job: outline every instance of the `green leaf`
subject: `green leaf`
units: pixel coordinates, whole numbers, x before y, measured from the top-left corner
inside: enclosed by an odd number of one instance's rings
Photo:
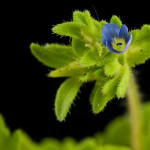
[[[37,44],[33,43],[32,43],[30,47],[31,51],[36,58],[45,65],[49,67],[56,68],[65,67],[63,66],[67,65],[72,62],[75,61],[76,57],[72,50],[72,47],[63,45],[53,44],[48,44],[44,46],[41,46]]]
[[[105,96],[103,94],[101,90],[102,90],[102,86],[96,85],[95,86],[92,91],[90,97],[90,101],[92,105],[93,114],[94,113],[98,113],[102,111],[106,105],[108,101],[107,100]]]
[[[73,38],[72,43],[72,47],[75,54],[79,57],[83,56],[83,54],[90,48],[86,47],[85,46],[85,42],[77,39]]]
[[[93,66],[97,64],[96,56],[92,53],[94,52],[91,52],[90,50],[86,52],[83,56],[84,57],[81,57],[80,63],[81,67],[89,67]]]
[[[122,146],[120,145],[125,146],[130,146],[130,128],[129,119],[128,119],[125,117],[119,117],[117,118],[108,124],[106,128],[105,129],[103,138],[105,139],[103,140],[105,144],[119,145]]]
[[[138,30],[133,30],[130,32],[132,35],[132,40],[130,45],[133,45],[138,39],[140,31]]]
[[[62,150],[76,150],[76,145],[77,145],[76,141],[72,138],[66,137],[68,138],[63,139],[62,144]]]
[[[108,23],[107,22],[103,20],[101,21],[100,22],[100,33],[101,33],[104,25]]]
[[[112,61],[108,63],[104,66],[104,71],[105,75],[110,76],[116,75],[118,72],[119,74],[119,72],[121,65],[119,63],[117,58]]]
[[[96,150],[97,148],[97,146],[95,140],[92,138],[89,137],[81,141],[78,145],[79,145],[77,150],[79,149],[80,150]]]
[[[51,77],[55,78],[60,77],[68,77],[72,76],[73,77],[74,76],[75,77],[83,75],[83,74],[87,71],[81,68],[79,63],[78,62],[74,62],[72,63],[71,63],[68,65],[62,68],[60,68],[50,72],[48,76]]]
[[[80,76],[79,80],[83,82],[94,81],[95,81],[95,77],[93,75],[95,71],[95,68],[89,70],[87,69],[85,69],[86,72],[81,76]]]
[[[145,63],[146,60],[150,58],[150,25],[144,25],[141,30],[139,34],[138,38],[135,43],[131,46],[129,48],[127,51],[127,58],[128,64],[132,67],[134,67],[139,64]]]
[[[126,61],[126,56],[127,55],[123,54],[118,57],[118,61],[122,66],[125,65]]]
[[[62,83],[57,92],[55,102],[55,113],[57,117],[57,118],[59,121],[63,121],[65,118],[77,94],[82,83],[77,79],[75,78],[70,78],[68,79],[64,82]]]
[[[149,150],[150,146],[150,141],[149,143],[150,139],[150,118],[149,120],[150,112],[150,102],[146,102],[148,103],[145,103],[142,109],[144,111],[142,112],[143,118],[143,140],[144,144],[143,142],[144,146],[144,150]]]
[[[119,82],[119,75],[118,75],[113,78],[107,81],[104,85],[103,89],[103,93],[107,99],[108,100],[110,100],[115,97],[116,91],[117,91],[117,87]]]
[[[98,69],[94,72],[94,75],[97,79],[102,80],[106,78],[105,74],[104,73],[104,69],[102,68]]]
[[[73,14],[73,21],[75,22],[82,23],[86,25],[87,25],[86,18],[85,19],[85,14],[83,12],[79,11],[74,11]]]
[[[40,150],[61,150],[62,146],[61,142],[56,139],[52,138],[44,138],[40,143]]]
[[[110,145],[109,144],[105,146],[100,146],[99,149],[102,150],[131,150],[131,148],[122,146]]]
[[[90,103],[92,105],[94,98],[94,96],[96,92],[97,88],[97,84],[95,83],[93,88],[90,94],[90,99],[89,97]]]
[[[114,120],[108,124],[104,132],[102,137],[100,137],[100,138],[103,138],[103,143],[100,143],[104,145],[107,144],[125,146],[131,147],[130,143],[131,135],[130,121],[127,115],[125,116],[119,117]],[[143,121],[142,125],[143,129],[143,138],[142,136],[144,146],[143,150],[149,150],[150,144],[150,118],[149,120],[150,112],[150,102],[146,103],[142,106],[141,111]],[[96,137],[99,138],[99,137],[98,136]]]
[[[0,149],[3,150],[10,150],[6,147],[8,147],[8,143],[10,140],[10,130],[6,127],[5,122],[1,114],[0,117]]]
[[[68,22],[60,24],[59,24],[53,27],[52,30],[54,33],[65,36],[68,36],[79,39],[83,39],[81,33],[81,29],[85,27],[85,25],[77,22]]]
[[[105,61],[102,63],[106,64],[110,62],[116,60],[114,59],[118,58],[119,55],[118,55],[114,53],[108,52],[105,56],[103,61]]]
[[[86,21],[91,32],[94,33],[95,31],[95,25],[93,21],[93,17],[92,19],[91,15],[89,11],[86,11],[84,12]]]
[[[1,114],[0,116],[0,142],[3,138],[4,139],[10,136],[10,132],[8,128],[6,126],[3,118]]]
[[[128,65],[125,65],[125,66],[121,68],[120,73],[121,73],[120,78],[120,79],[117,90],[116,94],[118,98],[123,98],[125,95],[126,94],[129,83],[130,75],[130,71]]]
[[[122,24],[122,23],[120,19],[121,18],[119,18],[115,15],[113,15],[110,21],[110,23],[113,23],[119,26],[120,28]]]

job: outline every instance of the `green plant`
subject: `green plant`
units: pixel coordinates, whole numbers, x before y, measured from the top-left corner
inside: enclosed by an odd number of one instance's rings
[[[120,98],[124,98],[127,92],[127,97],[131,116],[132,138],[132,147],[134,150],[138,150],[142,149],[141,130],[140,102],[139,98],[139,94],[135,80],[134,75],[131,68],[143,63],[150,57],[149,46],[150,48],[150,25],[144,25],[141,30],[133,30],[128,33],[128,29],[117,16],[112,16],[110,23],[103,21],[99,22],[92,18],[89,11],[79,12],[81,11],[75,11],[73,14],[73,21],[60,24],[57,25],[51,30],[55,33],[62,36],[67,36],[71,37],[72,41],[69,46],[56,44],[48,44],[44,46],[39,45],[34,43],[31,44],[31,50],[34,56],[40,61],[44,64],[55,69],[49,73],[49,77],[57,78],[58,77],[69,77],[61,85],[58,90],[56,94],[55,105],[55,113],[59,121],[63,121],[68,113],[71,106],[81,86],[87,82],[95,81],[95,85],[90,96],[90,102],[92,106],[93,113],[98,113],[102,111],[105,107],[108,102],[115,97]]]
[[[51,68],[55,68],[47,75],[53,78],[64,77],[68,77],[60,86],[56,93],[55,106],[55,113],[58,120],[62,121],[66,118],[71,106],[74,101],[81,86],[88,82],[94,82],[95,84],[92,90],[89,100],[94,114],[100,113],[106,106],[109,101],[116,97],[120,99],[126,97],[128,103],[130,115],[130,121],[125,117],[120,118],[112,123],[107,127],[105,132],[98,135],[94,138],[89,138],[78,143],[71,139],[67,139],[60,144],[60,142],[54,139],[44,142],[43,147],[31,142],[26,135],[20,130],[14,133],[9,141],[11,143],[20,143],[11,141],[23,138],[26,143],[21,144],[21,150],[27,149],[44,149],[42,150],[48,149],[57,150],[61,149],[76,150],[91,150],[95,149],[99,150],[103,149],[104,150],[128,150],[132,148],[134,150],[148,150],[150,137],[150,123],[146,113],[141,116],[141,111],[142,107],[140,103],[139,93],[132,68],[143,63],[150,58],[150,25],[145,25],[139,30],[135,29],[128,32],[127,28],[117,16],[112,16],[110,23],[102,20],[101,22],[95,20],[88,11],[81,12],[76,10],[73,14],[73,21],[59,24],[53,27],[52,31],[61,36],[68,36],[72,39],[70,45],[52,44],[40,45],[33,42],[30,47],[32,54],[41,62],[45,65]],[[9,137],[11,133],[6,129],[2,129],[2,134],[4,130],[4,136]],[[145,106],[147,113],[150,113],[149,104]],[[3,148],[3,144],[5,145],[5,139],[3,136],[4,141],[0,143]],[[142,136],[145,131],[148,135],[146,136]],[[23,147],[29,144],[29,147]],[[4,128],[2,120],[2,128]],[[123,129],[127,131],[125,134]],[[116,140],[115,137],[119,137]],[[58,144],[51,144],[56,143]]]

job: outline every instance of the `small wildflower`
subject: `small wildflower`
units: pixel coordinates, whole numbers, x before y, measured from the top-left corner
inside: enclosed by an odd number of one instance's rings
[[[101,36],[102,42],[107,48],[110,52],[115,53],[121,53],[121,54],[125,52],[128,48],[130,45],[132,39],[132,35],[130,32],[128,36],[128,30],[127,26],[123,24],[121,27],[121,28],[117,25],[112,23],[108,23],[106,24],[105,24],[102,30]]]

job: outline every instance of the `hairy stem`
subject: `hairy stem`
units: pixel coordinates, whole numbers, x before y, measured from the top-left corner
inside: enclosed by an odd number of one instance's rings
[[[127,94],[128,106],[130,115],[131,129],[131,140],[132,150],[142,150],[142,128],[140,108],[140,98],[138,89],[135,78],[134,79],[134,75],[131,71],[131,74],[129,86]]]

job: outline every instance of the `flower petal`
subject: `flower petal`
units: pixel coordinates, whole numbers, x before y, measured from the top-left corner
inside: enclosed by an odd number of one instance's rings
[[[125,46],[123,51],[121,52],[123,53],[127,50],[130,45],[130,44],[132,40],[132,34],[130,33],[128,37],[127,42]]]
[[[108,24],[105,24],[102,30],[101,37],[102,42],[106,47],[106,41],[107,39],[111,39],[115,37],[119,37],[120,27],[115,24],[111,23],[106,23]]]
[[[126,25],[123,24],[121,27],[119,34],[120,39],[121,38],[124,38],[126,41],[127,42],[128,33],[128,29]]]
[[[123,52],[121,51],[116,51],[116,50],[112,48],[111,40],[109,39],[107,40],[106,41],[106,46],[109,51],[113,53],[117,53],[118,54]]]

